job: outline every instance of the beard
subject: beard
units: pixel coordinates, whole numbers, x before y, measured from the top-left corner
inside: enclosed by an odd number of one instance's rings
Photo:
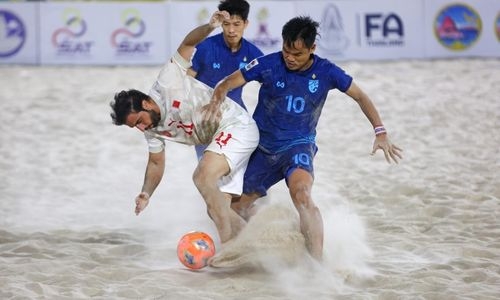
[[[161,115],[152,110],[148,111],[149,114],[151,119],[152,125],[153,128],[158,127],[158,125],[161,119]]]

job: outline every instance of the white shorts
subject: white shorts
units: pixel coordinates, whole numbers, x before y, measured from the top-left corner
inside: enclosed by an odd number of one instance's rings
[[[230,167],[230,173],[222,177],[219,183],[219,187],[222,192],[237,195],[241,195],[243,188],[243,184],[244,174],[246,170],[250,156],[257,147],[259,140],[259,132],[255,123],[252,118],[249,123],[243,123],[227,128],[223,128],[216,133],[214,138],[205,150],[224,155]]]

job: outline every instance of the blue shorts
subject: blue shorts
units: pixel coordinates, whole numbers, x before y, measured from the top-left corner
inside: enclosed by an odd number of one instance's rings
[[[243,192],[246,194],[256,193],[261,196],[265,196],[269,188],[283,179],[287,180],[291,173],[298,168],[304,169],[314,176],[313,167],[313,159],[318,149],[316,145],[311,143],[305,144],[298,144],[284,151],[272,154],[266,152],[258,147],[253,153],[251,157],[245,173],[244,179]]]

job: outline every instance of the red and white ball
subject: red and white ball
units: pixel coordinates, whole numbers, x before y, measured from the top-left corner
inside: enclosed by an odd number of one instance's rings
[[[183,265],[191,269],[199,269],[203,268],[207,265],[210,258],[215,255],[215,246],[213,241],[211,237],[207,234],[203,232],[197,231],[193,231],[182,236],[178,243],[177,250],[177,254],[180,261]]]

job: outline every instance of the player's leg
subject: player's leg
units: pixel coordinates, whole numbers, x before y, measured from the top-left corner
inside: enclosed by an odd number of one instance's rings
[[[231,208],[239,215],[244,219],[247,221],[256,213],[254,202],[262,196],[258,193],[252,193],[248,194],[243,194],[239,197],[235,198],[233,198],[231,204]]]
[[[313,201],[311,195],[312,185],[314,180],[309,172],[301,168],[297,168],[292,172],[288,178],[288,185],[291,198],[299,214],[301,231],[305,238],[306,242],[306,246],[312,256],[321,261],[323,250],[323,222],[321,214],[318,208]]]
[[[206,203],[208,213],[216,225],[221,243],[225,243],[237,235],[245,225],[245,221],[230,208],[231,200],[231,195],[227,193],[223,193],[219,188],[218,183],[221,178],[230,172],[230,167],[224,155],[215,153],[211,151],[206,150],[193,175],[193,180],[195,184]]]

